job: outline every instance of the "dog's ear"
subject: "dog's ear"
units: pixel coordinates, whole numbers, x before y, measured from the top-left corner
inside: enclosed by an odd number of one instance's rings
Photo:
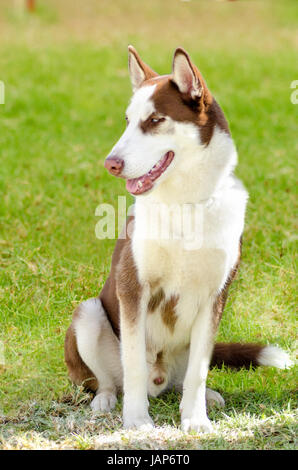
[[[151,69],[148,65],[143,62],[134,47],[130,45],[128,47],[129,55],[129,59],[128,61],[130,77],[132,85],[133,91],[134,92],[139,88],[144,81],[159,75]]]
[[[192,63],[190,58],[186,51],[182,48],[177,48],[174,54],[173,63],[173,81],[178,87],[181,93],[188,94],[192,99],[196,99],[201,97],[203,92],[203,81],[197,69]]]

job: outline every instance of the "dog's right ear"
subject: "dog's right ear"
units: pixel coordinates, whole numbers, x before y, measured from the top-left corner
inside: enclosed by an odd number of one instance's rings
[[[137,52],[133,46],[129,45],[128,47],[129,55],[129,59],[128,61],[130,77],[132,85],[133,91],[134,92],[141,86],[144,81],[159,75],[151,69],[148,65],[143,62]]]

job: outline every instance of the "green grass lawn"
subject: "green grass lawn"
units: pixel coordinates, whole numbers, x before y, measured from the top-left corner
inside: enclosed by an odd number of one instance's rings
[[[275,449],[297,449],[297,367],[283,371],[267,368],[245,371],[211,370],[208,385],[222,393],[226,401],[225,410],[211,409],[209,415],[216,424],[214,433],[204,436],[183,434],[179,429],[179,394],[172,392],[151,401],[150,413],[158,427],[151,434],[121,431],[121,404],[108,416],[92,415],[88,405],[91,397],[69,383],[63,357],[64,336],[74,309],[82,299],[96,296],[108,275],[114,240],[97,240],[95,208],[102,202],[116,204],[118,195],[125,195],[125,183],[109,175],[103,167],[104,158],[125,127],[124,112],[131,93],[127,70],[127,44],[133,43],[145,60],[160,73],[169,73],[174,49],[178,46],[186,47],[227,115],[239,153],[237,173],[250,193],[243,244],[243,257],[239,276],[233,285],[218,336],[219,341],[256,341],[280,345],[294,357],[297,348],[295,263],[296,241],[294,220],[297,213],[297,106],[291,103],[291,82],[297,78],[297,9],[294,1],[267,2],[139,1],[137,9],[133,0],[106,2],[77,2],[72,10],[70,1],[38,1],[39,9],[33,17],[19,16],[4,0],[0,0],[0,80],[5,83],[5,105],[0,104],[0,353],[4,351],[0,366],[0,447],[5,449],[32,448]]]

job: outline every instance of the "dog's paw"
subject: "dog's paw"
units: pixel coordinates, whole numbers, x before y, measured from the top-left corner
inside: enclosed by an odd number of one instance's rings
[[[125,429],[134,429],[149,430],[153,428],[154,426],[153,420],[152,420],[147,412],[145,413],[140,414],[132,413],[127,413],[127,412],[123,414],[123,425]]]
[[[206,399],[208,406],[212,406],[223,407],[225,406],[225,402],[222,396],[217,392],[211,389],[207,388],[206,391]]]
[[[182,431],[186,432],[190,432],[192,431],[198,433],[210,433],[214,430],[210,421],[207,417],[198,419],[193,417],[191,418],[182,418],[181,425]]]
[[[90,405],[94,413],[95,412],[109,412],[115,407],[117,400],[117,398],[115,394],[109,391],[105,391],[98,393],[92,401]]]

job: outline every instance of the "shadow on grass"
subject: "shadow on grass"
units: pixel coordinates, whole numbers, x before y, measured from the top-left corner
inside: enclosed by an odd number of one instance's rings
[[[282,392],[275,400],[265,389],[264,393],[251,391],[223,394],[226,401],[226,408],[209,408],[209,416],[214,425],[214,432],[207,434],[183,433],[179,428],[180,421],[179,406],[181,394],[174,391],[167,392],[160,397],[150,399],[150,413],[157,427],[149,431],[123,430],[121,416],[122,402],[121,396],[114,411],[105,415],[92,413],[89,406],[92,396],[77,387],[72,394],[65,395],[59,400],[46,403],[34,402],[21,406],[16,417],[0,417],[0,448],[5,449],[40,448],[75,449],[293,449],[297,443],[297,421],[292,407],[298,394],[295,390]]]

